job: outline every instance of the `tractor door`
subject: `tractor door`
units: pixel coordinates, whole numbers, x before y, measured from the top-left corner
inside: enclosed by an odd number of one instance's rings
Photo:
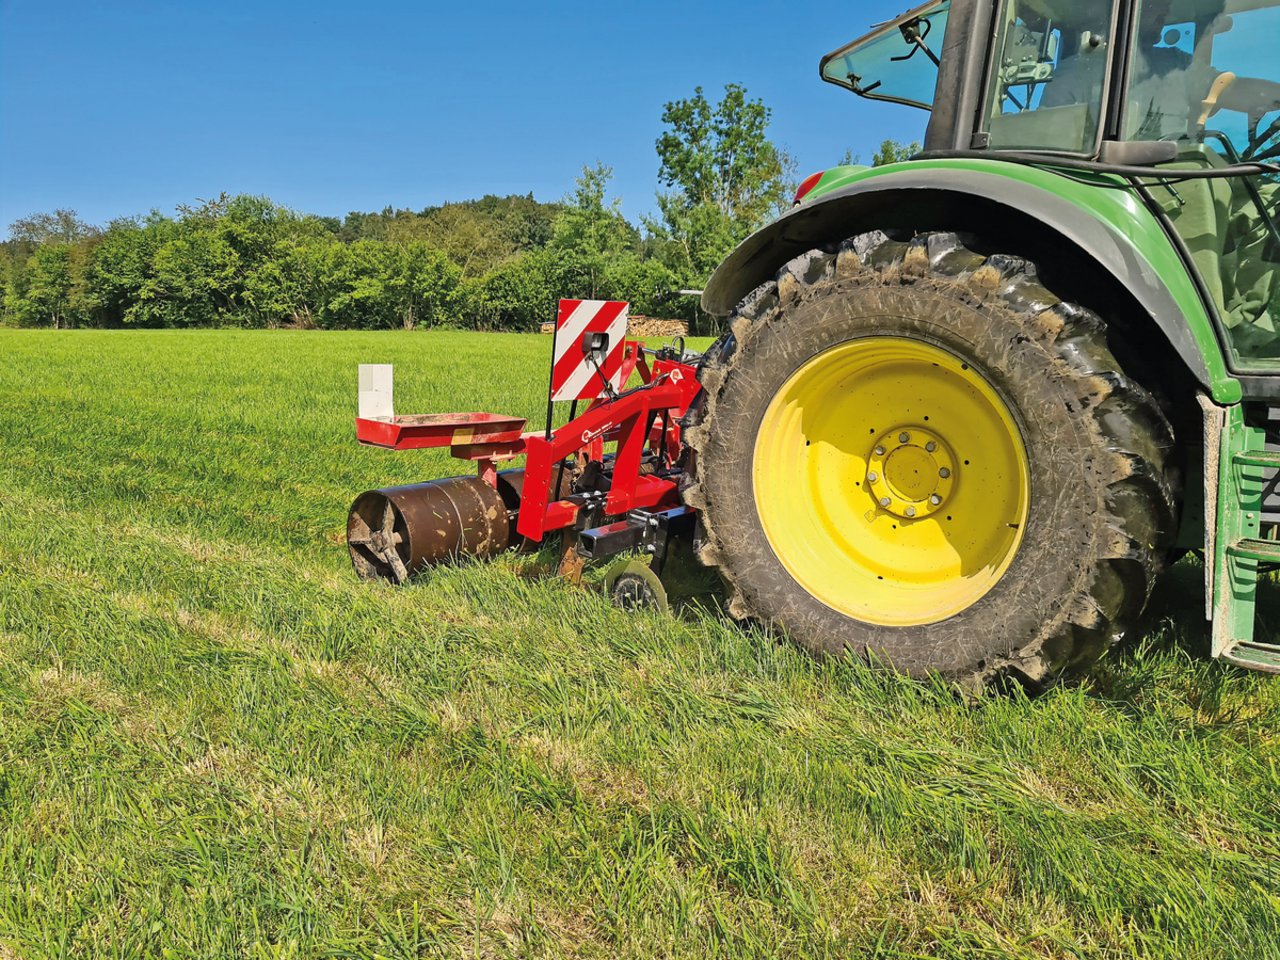
[[[1129,52],[1128,85],[1118,101],[1120,131],[1125,140],[1176,140],[1182,166],[1202,168],[1253,161],[1280,161],[1280,0],[1138,0]],[[1185,243],[1223,322],[1234,368],[1242,372],[1280,373],[1280,230],[1277,225],[1280,183],[1274,174],[1158,185],[1148,191]]]
[[[989,73],[985,113],[979,132],[979,144],[995,149],[1037,150],[1092,157],[1097,152],[1105,116],[1118,7],[1114,0],[1007,0],[996,23],[995,53]]]

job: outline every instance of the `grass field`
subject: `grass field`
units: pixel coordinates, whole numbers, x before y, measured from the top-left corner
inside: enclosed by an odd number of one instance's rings
[[[991,696],[976,702],[857,665],[821,665],[690,605],[675,619],[624,616],[593,594],[533,575],[529,558],[440,570],[399,590],[355,581],[342,544],[346,509],[357,491],[458,471],[443,456],[362,450],[352,439],[356,363],[396,361],[401,410],[490,409],[542,416],[547,339],[500,334],[0,332],[0,957],[871,957],[1082,957],[1257,958],[1280,957],[1280,683],[1205,661],[1197,567],[1174,570],[1154,629],[1077,684],[1036,699]]]

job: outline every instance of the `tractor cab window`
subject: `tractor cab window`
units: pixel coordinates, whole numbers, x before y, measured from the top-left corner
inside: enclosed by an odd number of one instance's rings
[[[1280,35],[1280,0],[1140,0],[1130,58],[1130,81],[1121,103],[1121,127],[1127,139],[1178,141],[1181,166],[1201,167],[1251,161],[1280,161],[1280,65],[1275,38]],[[1189,182],[1151,189],[1186,244],[1226,326],[1237,365],[1242,368],[1280,366],[1280,182],[1272,175]]]
[[[998,28],[985,127],[989,146],[996,148],[1046,150],[1065,153],[1092,154],[1098,141],[1107,82],[1114,4],[1111,0],[1009,0],[1003,6]]]
[[[870,34],[824,57],[821,63],[821,73],[824,80],[846,88],[863,97],[902,103],[928,110],[932,108],[938,76],[938,70],[951,0],[936,0],[913,10],[899,18],[878,28]]]

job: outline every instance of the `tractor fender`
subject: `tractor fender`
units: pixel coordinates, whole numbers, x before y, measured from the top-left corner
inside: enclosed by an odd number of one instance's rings
[[[1046,170],[995,161],[920,161],[852,172],[845,182],[798,206],[743,241],[714,273],[703,292],[702,308],[713,315],[728,315],[749,291],[773,277],[792,257],[869,229],[955,230],[992,238],[994,230],[1011,238],[1009,253],[1025,253],[1018,245],[1029,239],[1058,251],[1068,244],[1085,271],[1093,264],[1111,277],[1119,295],[1126,293],[1151,318],[1142,331],[1148,337],[1155,326],[1194,379],[1221,403],[1239,399],[1240,383],[1230,376],[1210,318],[1191,275],[1159,223],[1134,192],[1080,184]]]

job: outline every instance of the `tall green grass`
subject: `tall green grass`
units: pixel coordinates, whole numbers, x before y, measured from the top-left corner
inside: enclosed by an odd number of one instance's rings
[[[442,569],[399,590],[355,581],[342,545],[346,508],[361,489],[458,472],[446,457],[360,449],[352,438],[356,363],[395,361],[401,410],[487,409],[542,416],[548,340],[523,336],[448,334],[0,332],[0,957],[702,957],[1280,957],[1280,685],[1206,660],[1195,567],[1174,569],[1151,634],[1101,665],[1089,680],[1031,701],[1018,695],[961,701],[950,690],[853,665],[820,664],[690,605],[676,618],[624,615],[595,595],[540,576],[527,557]]]

